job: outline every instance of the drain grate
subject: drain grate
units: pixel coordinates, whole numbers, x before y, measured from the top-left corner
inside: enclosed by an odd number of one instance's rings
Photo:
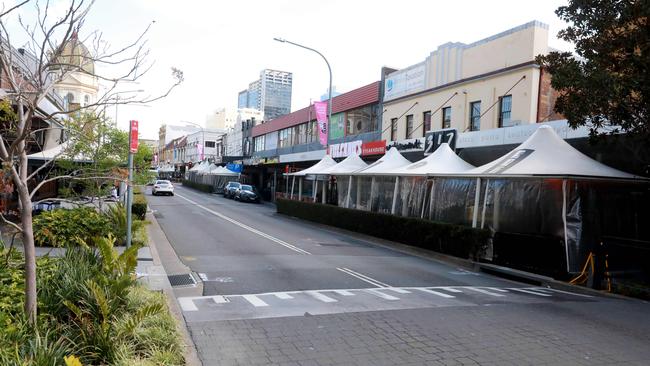
[[[196,285],[196,281],[195,280],[191,274],[177,274],[175,275],[168,275],[168,279],[172,287],[192,286]]]

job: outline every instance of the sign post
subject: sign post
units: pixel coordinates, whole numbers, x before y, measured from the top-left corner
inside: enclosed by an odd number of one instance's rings
[[[127,204],[126,202],[127,219],[126,248],[131,247],[132,236],[131,232],[132,222],[132,213],[133,191],[133,154],[137,152],[138,148],[138,121],[134,120],[130,120],[129,137],[128,169],[127,194]]]

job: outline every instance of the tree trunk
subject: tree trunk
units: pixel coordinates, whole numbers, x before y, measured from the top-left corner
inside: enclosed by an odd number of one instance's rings
[[[24,248],[25,264],[25,312],[30,322],[34,324],[36,320],[37,310],[36,266],[36,261],[34,237],[32,223],[32,203],[27,189],[19,189],[19,195],[21,206],[21,213],[22,239]]]

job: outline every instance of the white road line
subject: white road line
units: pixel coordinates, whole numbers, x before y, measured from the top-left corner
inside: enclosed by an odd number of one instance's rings
[[[328,303],[332,302],[336,302],[339,300],[334,299],[316,291],[307,291],[306,293],[318,300],[324,302]]]
[[[427,293],[439,296],[445,298],[455,298],[455,296],[450,295],[440,292],[432,290],[425,288],[415,288],[418,290]]]
[[[399,288],[394,287],[390,287],[386,289],[400,294],[410,294],[411,292],[407,290]]]
[[[551,288],[547,290],[549,290],[555,292],[571,295],[576,296],[589,298],[593,298],[594,296],[583,294],[574,293],[556,289]]]
[[[462,291],[452,287],[439,287],[439,288],[452,293],[462,293]]]
[[[354,296],[354,293],[351,292],[346,290],[334,290],[332,291],[342,296]]]
[[[492,287],[486,287],[487,289],[492,290],[498,292],[506,292],[506,293],[509,291],[504,289]]]
[[[211,296],[212,300],[216,303],[218,304],[229,303],[229,301],[226,297],[218,295],[214,295],[216,296]]]
[[[198,307],[195,305],[192,298],[184,297],[178,298],[179,305],[180,305],[183,311],[198,311]]]
[[[480,288],[472,287],[467,287],[470,289],[477,292],[491,296],[498,297],[504,297],[505,295],[488,291],[484,289]]]
[[[343,267],[341,268],[337,268],[337,270],[341,271],[347,274],[378,287],[393,287],[389,285],[362,274],[354,271],[348,268]]]
[[[531,289],[515,288],[510,288],[510,290],[516,291],[529,294],[545,297],[549,297],[553,295],[532,291]]]
[[[399,298],[391,295],[386,294],[378,290],[372,289],[370,289],[365,291],[386,300],[392,300],[390,301],[396,300],[400,300]]]
[[[242,297],[254,306],[257,307],[263,307],[268,306],[268,304],[255,295],[242,295]]]
[[[284,292],[279,292],[281,293],[274,293],[274,294],[277,298],[285,300],[288,299],[292,299],[294,298],[290,295]]]
[[[222,219],[232,223],[244,229],[263,237],[268,239],[289,249],[298,253],[303,254],[310,255],[311,253],[288,243],[282,240],[260,231],[242,223],[222,214],[208,208],[194,201],[182,196],[183,195],[176,194],[176,196],[187,201],[204,210]]]

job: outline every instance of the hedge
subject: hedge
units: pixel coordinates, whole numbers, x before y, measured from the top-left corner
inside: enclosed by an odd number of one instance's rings
[[[183,179],[182,182],[183,186],[196,189],[207,193],[214,193],[214,188],[212,185],[208,185],[200,183],[198,183]]]
[[[145,197],[141,194],[134,194],[133,198],[132,209],[132,214],[141,220],[144,220],[146,215],[147,209],[147,202]]]
[[[302,202],[284,199],[277,199],[277,212],[307,220],[369,235],[462,258],[477,259],[485,249],[490,235],[487,229],[477,229],[464,226],[442,223],[425,220],[344,208],[316,203]]]

